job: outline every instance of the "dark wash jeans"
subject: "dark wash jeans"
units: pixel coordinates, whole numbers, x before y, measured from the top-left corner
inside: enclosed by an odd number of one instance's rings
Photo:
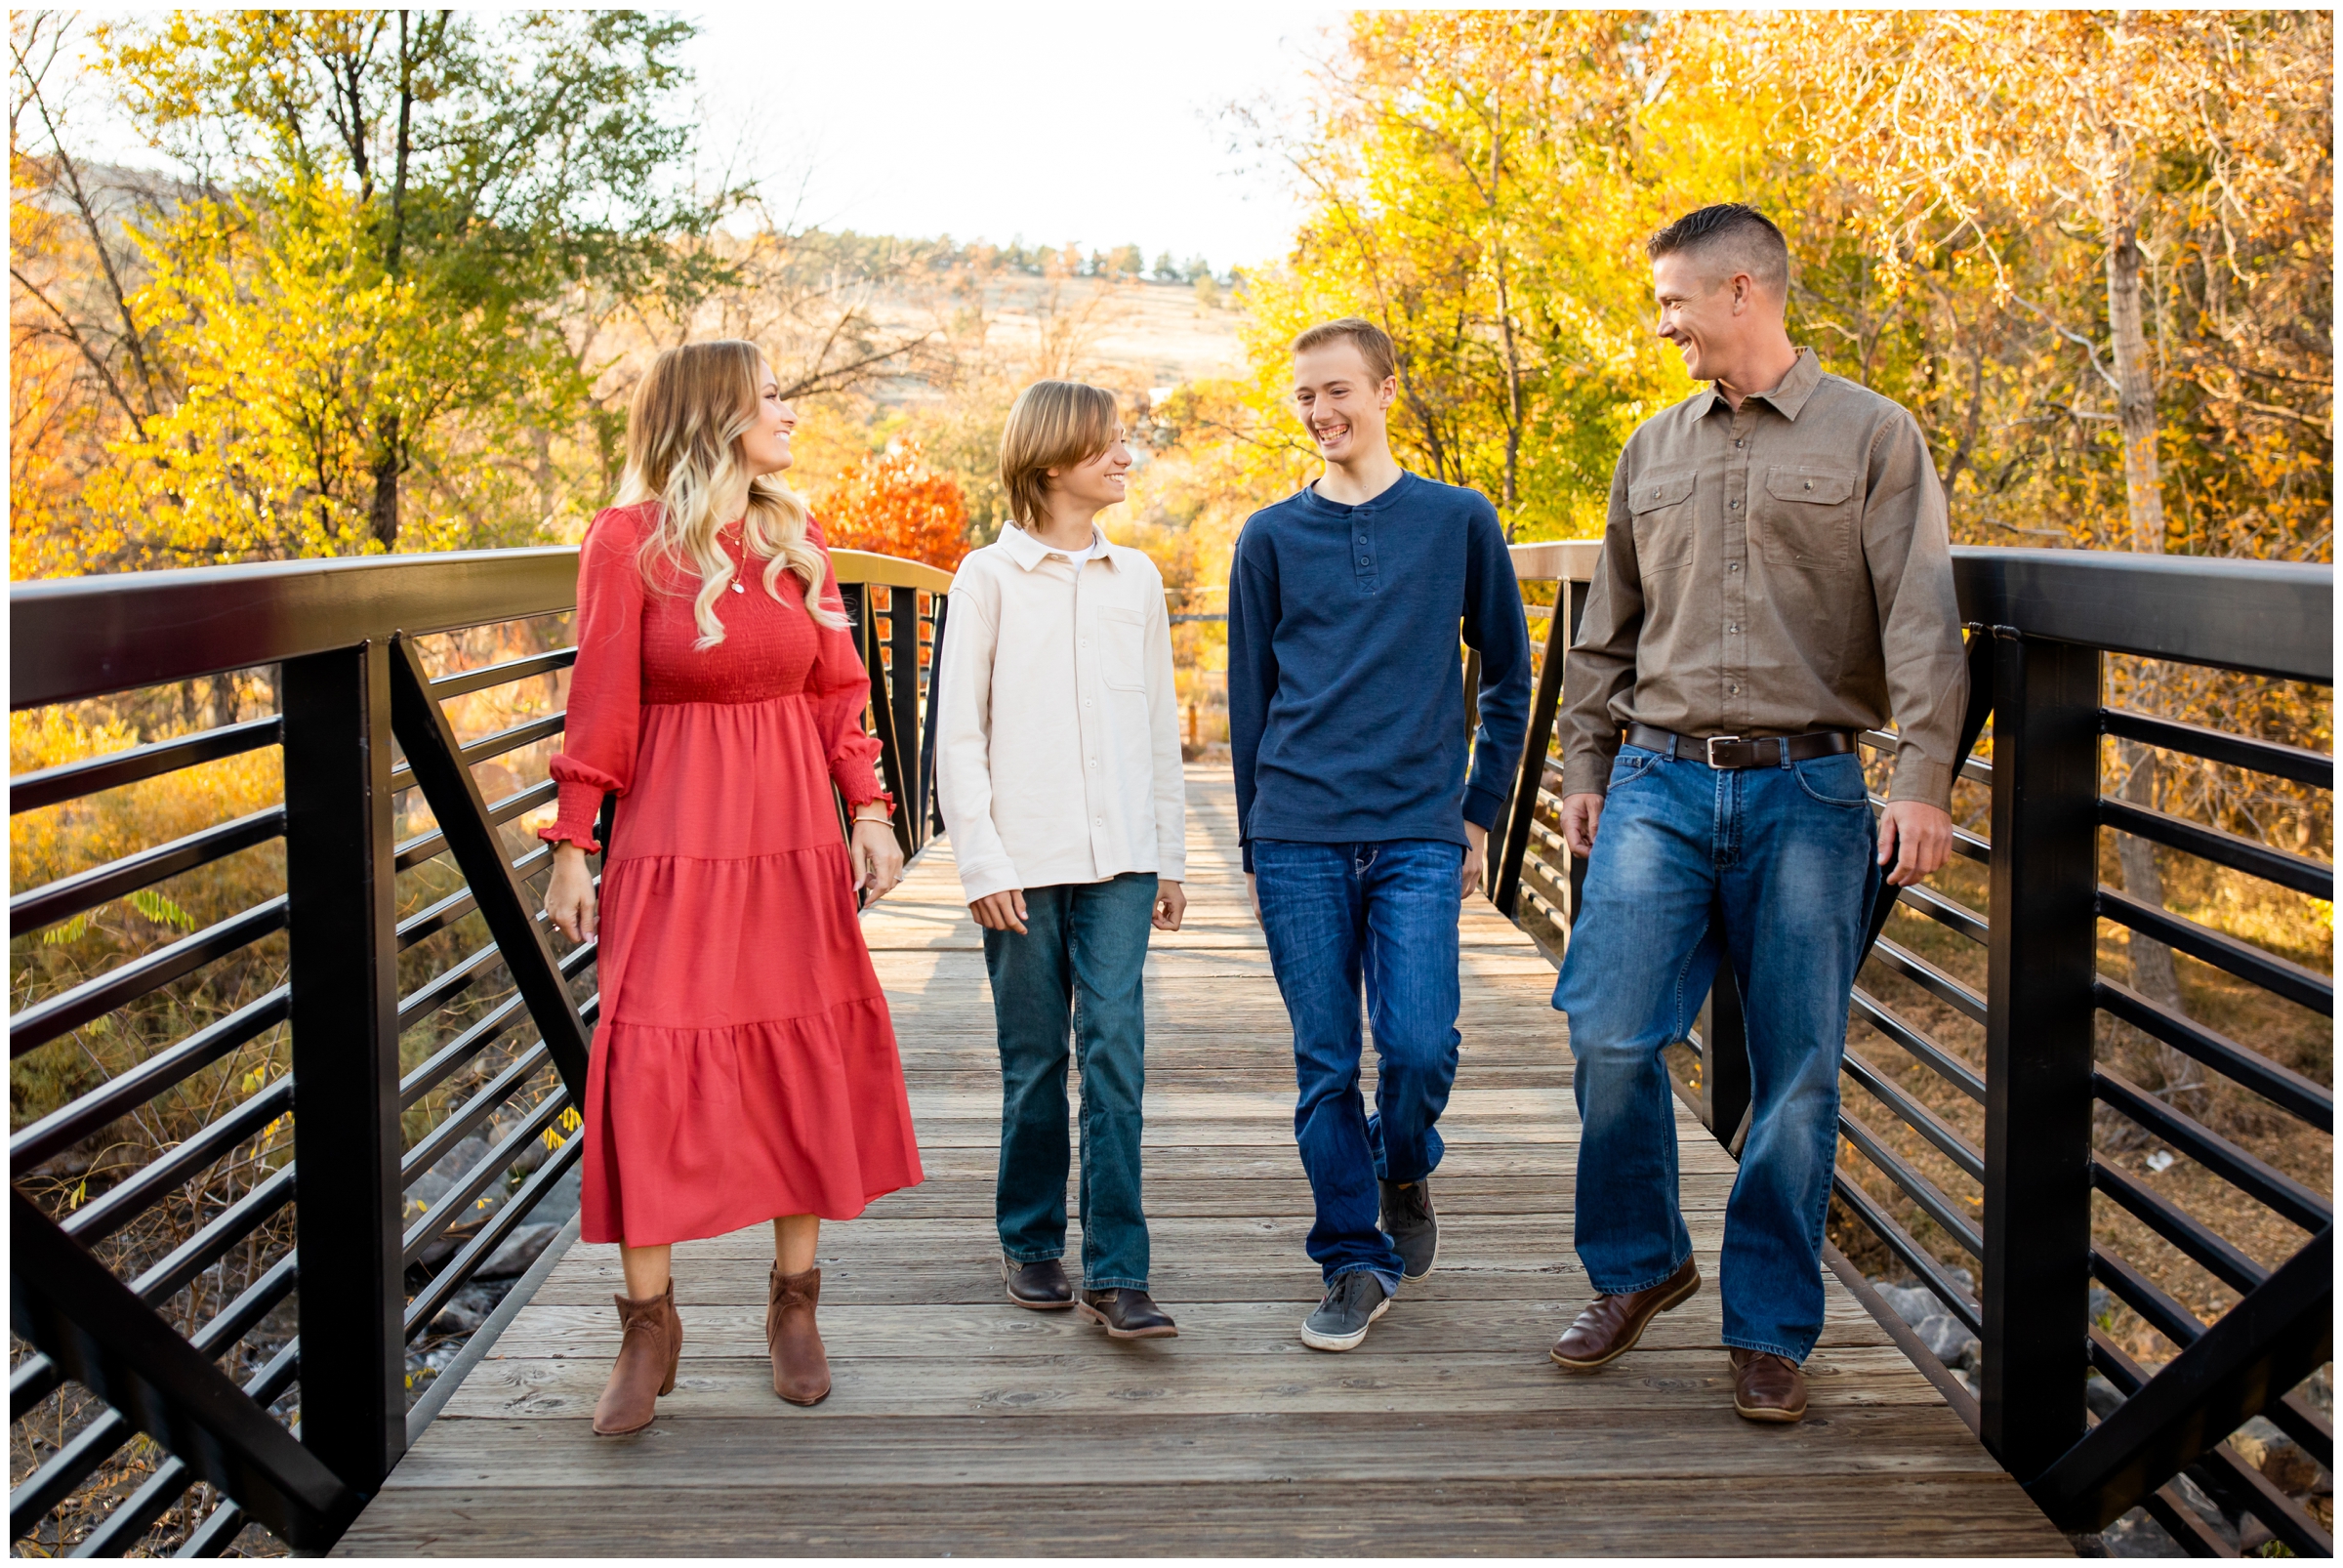
[[[1583,1123],[1576,1201],[1576,1248],[1597,1293],[1627,1294],[1665,1281],[1692,1251],[1679,1209],[1673,1099],[1661,1050],[1686,1036],[1725,956],[1742,987],[1754,1111],[1727,1209],[1720,1280],[1726,1344],[1804,1360],[1824,1323],[1820,1259],[1837,1139],[1838,1083],[1849,1007],[1869,904],[1877,885],[1874,824],[1858,758],[1846,754],[1768,768],[1721,771],[1627,746],[1615,763],[1584,886],[1584,904],[1568,948],[1552,1005],[1569,1014],[1575,1093]]]
[[[1377,1179],[1419,1180],[1437,1167],[1444,1148],[1435,1125],[1448,1100],[1459,1059],[1459,931],[1463,846],[1430,839],[1335,845],[1259,839],[1253,846],[1255,886],[1272,965],[1293,1026],[1298,1090],[1295,1132],[1317,1210],[1306,1246],[1326,1281],[1365,1268],[1395,1295],[1403,1264],[1390,1239],[1380,1231]],[[1377,1110],[1368,1115],[1360,1093],[1362,987],[1377,1054]]]
[[[1003,1253],[1018,1265],[1064,1256],[1069,1160],[1067,1081],[1069,1034],[1082,1079],[1081,1196],[1084,1284],[1089,1289],[1146,1289],[1151,1248],[1140,1195],[1144,1037],[1142,975],[1159,879],[1152,873],[1128,873],[1101,883],[1024,888],[1027,933],[984,929],[984,948],[995,1006],[1004,1097],[996,1209]]]

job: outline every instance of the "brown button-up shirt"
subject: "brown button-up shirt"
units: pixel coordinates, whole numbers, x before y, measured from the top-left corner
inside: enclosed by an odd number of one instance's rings
[[[1603,792],[1624,724],[1638,722],[1692,736],[1774,736],[1826,728],[1878,728],[1895,719],[1900,741],[1889,798],[1948,805],[1967,681],[1951,563],[1947,505],[1921,433],[1904,407],[1821,368],[1811,350],[1800,350],[1795,364],[1773,392],[1746,396],[1739,411],[1708,389],[1646,421],[1629,438],[1616,467],[1603,550],[1566,673],[1563,724],[1565,793]]]

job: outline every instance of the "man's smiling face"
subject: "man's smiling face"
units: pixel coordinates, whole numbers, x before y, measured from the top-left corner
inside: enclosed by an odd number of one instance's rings
[[[1295,407],[1323,460],[1339,465],[1356,456],[1383,450],[1386,411],[1397,390],[1395,377],[1377,383],[1360,348],[1346,338],[1294,354]]]

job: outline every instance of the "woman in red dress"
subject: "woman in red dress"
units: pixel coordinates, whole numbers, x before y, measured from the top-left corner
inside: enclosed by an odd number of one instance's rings
[[[923,1179],[890,1016],[858,926],[855,890],[887,891],[903,866],[873,766],[880,748],[859,726],[870,688],[816,525],[780,479],[796,419],[756,347],[733,341],[690,345],[662,352],[634,395],[620,503],[596,516],[581,551],[577,645],[564,749],[550,764],[560,791],[547,914],[572,942],[599,933],[600,1009],[584,1110],[582,1237],[622,1248],[621,1351],[594,1417],[598,1434],[641,1430],[674,1382],[680,1336],[670,1270],[671,1244],[771,1220],[775,1246],[766,1318],[775,1392],[803,1406],[827,1396],[831,1380],[815,1321],[819,1220],[852,1218],[873,1198]],[[586,859],[604,794],[617,796],[598,910]],[[841,840],[833,783],[853,815],[851,843]]]

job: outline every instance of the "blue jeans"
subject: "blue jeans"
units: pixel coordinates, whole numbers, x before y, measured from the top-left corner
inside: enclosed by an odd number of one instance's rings
[[[984,929],[983,942],[996,1014],[1004,1098],[996,1202],[997,1223],[1004,1255],[1019,1265],[1064,1256],[1069,1160],[1067,1080],[1069,1035],[1082,1078],[1081,1189],[1084,1283],[1089,1289],[1146,1289],[1151,1248],[1140,1195],[1144,1052],[1143,970],[1157,887],[1156,875],[1130,872],[1101,883],[1024,888],[1027,933]]]
[[[1838,1082],[1850,999],[1876,877],[1874,823],[1858,758],[1842,754],[1782,766],[1724,771],[1627,746],[1615,763],[1574,929],[1552,1004],[1569,1015],[1575,1094],[1583,1122],[1576,1199],[1576,1248],[1597,1293],[1622,1295],[1662,1283],[1690,1256],[1691,1243],[1679,1212],[1672,1095],[1662,1048],[1686,1037],[1726,955],[1743,995],[1754,1110],[1727,1209],[1720,1280],[1726,1344],[1804,1360],[1824,1323],[1821,1255],[1837,1139]]]
[[[1403,1264],[1390,1239],[1380,1231],[1378,1178],[1413,1183],[1437,1168],[1444,1146],[1435,1126],[1453,1086],[1459,1055],[1459,928],[1462,846],[1437,841],[1328,844],[1263,840],[1253,845],[1258,901],[1272,965],[1294,1030],[1298,1092],[1295,1133],[1317,1211],[1306,1248],[1329,1283],[1344,1272],[1371,1270],[1395,1295]],[[1360,1091],[1362,985],[1377,1055],[1377,1111],[1367,1114]]]

